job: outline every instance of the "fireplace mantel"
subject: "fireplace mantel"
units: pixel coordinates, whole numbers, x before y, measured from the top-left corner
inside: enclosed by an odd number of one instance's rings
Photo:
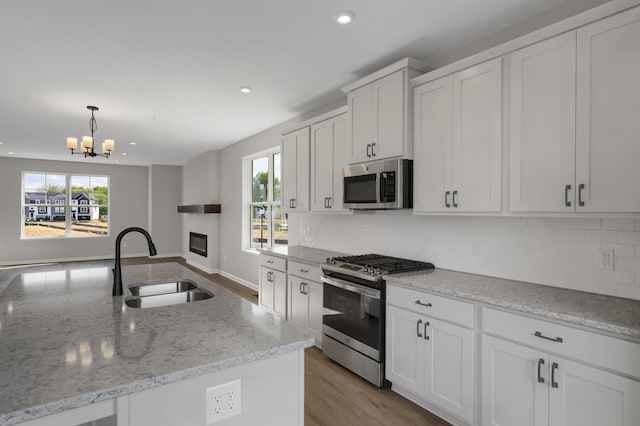
[[[208,213],[221,213],[221,204],[202,204],[200,205],[182,205],[177,207],[177,213],[197,213],[201,214]]]

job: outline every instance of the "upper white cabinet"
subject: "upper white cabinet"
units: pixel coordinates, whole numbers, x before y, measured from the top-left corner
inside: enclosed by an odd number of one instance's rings
[[[312,187],[311,194],[311,211],[328,213],[335,212],[349,212],[343,208],[343,168],[348,162],[347,126],[346,115],[344,113],[311,126],[311,183]]]
[[[510,68],[510,203],[511,211],[549,212],[574,210],[575,134],[575,61],[576,49],[575,32],[569,32],[514,52],[509,56]]]
[[[577,207],[578,211],[601,212],[640,212],[640,193],[638,187],[640,173],[640,7],[593,23],[577,29],[577,60],[576,163]]]
[[[411,99],[412,93],[410,89],[409,80],[422,72],[429,70],[425,65],[410,58],[405,59],[389,66],[342,89],[348,93],[348,141],[350,148],[350,163],[356,163],[394,157],[412,158],[411,137],[412,128]]]
[[[502,59],[498,58],[424,84],[414,88],[415,159],[414,164],[414,212],[496,212],[501,210],[502,100]]]
[[[636,189],[640,178],[640,156],[640,85],[638,81],[640,70],[640,11],[636,8],[595,22],[580,28],[516,51],[510,55],[510,149],[510,205],[512,211],[537,212],[640,212],[640,192]]]
[[[298,211],[309,211],[309,178],[310,174],[309,167],[310,162],[309,131],[308,126],[301,129],[290,133],[282,135],[282,154],[282,210],[287,212]]]

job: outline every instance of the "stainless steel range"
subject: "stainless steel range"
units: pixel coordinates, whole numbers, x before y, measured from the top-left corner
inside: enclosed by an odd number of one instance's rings
[[[328,258],[321,266],[323,274],[323,338],[322,345],[324,354],[379,387],[385,386],[384,371],[384,349],[386,284],[383,277],[390,274],[435,268],[432,263],[409,260],[374,254],[365,255]]]

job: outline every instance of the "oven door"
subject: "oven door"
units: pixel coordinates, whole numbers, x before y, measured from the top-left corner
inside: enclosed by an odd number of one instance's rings
[[[383,356],[381,352],[384,338],[384,301],[382,291],[338,278],[322,276],[323,288],[323,333],[340,342],[377,361],[381,361]]]

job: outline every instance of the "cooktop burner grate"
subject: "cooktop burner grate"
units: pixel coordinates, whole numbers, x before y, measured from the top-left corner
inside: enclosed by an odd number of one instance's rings
[[[366,255],[344,256],[335,258],[335,260],[358,265],[380,268],[391,273],[407,272],[434,268],[433,264],[426,262],[405,259],[376,254],[364,254]]]

